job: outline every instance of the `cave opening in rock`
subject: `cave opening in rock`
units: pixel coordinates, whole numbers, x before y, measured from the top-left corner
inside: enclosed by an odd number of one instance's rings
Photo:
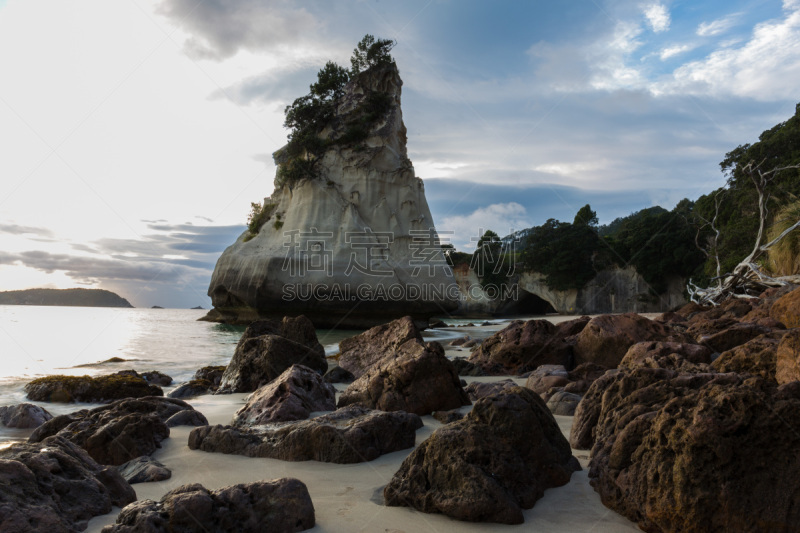
[[[516,300],[503,311],[507,314],[530,315],[543,315],[557,312],[555,308],[546,300],[532,293],[520,289]]]

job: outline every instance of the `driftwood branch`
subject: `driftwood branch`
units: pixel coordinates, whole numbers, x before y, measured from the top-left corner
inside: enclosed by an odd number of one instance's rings
[[[759,226],[753,249],[731,272],[724,275],[720,274],[720,262],[717,250],[720,233],[716,226],[720,203],[719,204],[720,193],[715,196],[715,214],[710,222],[701,218],[704,223],[698,231],[695,241],[699,248],[698,242],[700,231],[709,225],[714,233],[707,248],[704,252],[707,258],[715,257],[718,275],[711,280],[718,284],[713,287],[701,288],[689,281],[686,288],[691,301],[703,305],[717,305],[730,298],[751,298],[771,287],[777,287],[798,282],[795,276],[779,277],[772,277],[764,273],[756,262],[771,248],[796,229],[800,228],[800,220],[797,221],[770,242],[762,244],[769,215],[768,202],[771,196],[769,189],[770,182],[781,172],[788,169],[800,169],[800,165],[777,167],[767,171],[761,171],[765,160],[757,164],[752,161],[740,170],[752,180],[758,194]]]

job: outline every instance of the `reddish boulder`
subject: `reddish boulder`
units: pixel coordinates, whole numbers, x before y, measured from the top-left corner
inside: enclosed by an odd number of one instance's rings
[[[434,411],[454,409],[471,403],[461,384],[455,366],[444,356],[444,351],[439,343],[433,342],[422,345],[415,339],[411,339],[396,350],[396,358],[387,358],[369,369],[357,379],[341,394],[337,406],[341,407],[357,403],[364,406],[385,411],[404,411],[421,415],[427,415]]]
[[[557,326],[546,320],[534,320],[524,321],[516,320],[484,341],[470,356],[469,361],[497,374],[521,374],[546,364],[572,366],[573,348],[564,338],[579,326],[580,322]]]
[[[606,506],[636,522],[645,531],[721,532],[800,531],[800,493],[797,489],[797,480],[800,475],[800,433],[786,429],[800,427],[800,388],[780,389],[759,377],[746,378],[736,374],[663,375],[659,380],[644,376],[652,369],[639,369],[622,373],[604,391],[602,412],[597,423],[589,475],[591,483]]]
[[[272,382],[260,388],[248,397],[247,404],[234,413],[233,426],[252,426],[284,421],[307,419],[313,411],[335,411],[335,387],[323,381],[322,376],[311,369],[302,365],[293,365]]]
[[[358,335],[341,341],[339,345],[340,352],[338,363],[340,367],[350,372],[357,378],[387,357],[394,357],[398,349],[409,341],[416,341],[419,345],[424,344],[421,334],[410,315],[388,323],[376,326]]]
[[[773,303],[770,309],[770,317],[782,323],[788,328],[795,328],[800,327],[800,290],[792,290],[779,298]]]
[[[786,333],[780,342],[777,348],[776,359],[776,366],[775,379],[780,384],[784,384],[800,380],[800,329],[793,329]]]
[[[578,335],[575,347],[575,362],[580,363],[591,362],[611,368],[616,368],[629,348],[637,342],[678,340],[682,338],[666,325],[653,321],[634,313],[615,315],[603,315],[593,318]]]
[[[781,340],[786,333],[786,330],[779,330],[768,334],[759,336],[744,344],[722,353],[712,364],[713,368],[719,372],[734,372],[740,374],[758,375],[766,379],[774,382],[776,378],[777,350]]]
[[[711,362],[711,350],[705,346],[693,344],[668,342],[650,341],[635,344],[628,349],[618,368],[625,368],[632,369],[637,367],[658,368],[677,370],[682,372],[711,371],[708,366]]]
[[[741,345],[761,335],[771,333],[771,328],[751,323],[736,323],[730,327],[718,332],[698,340],[703,344],[709,347],[712,351],[720,353]]]

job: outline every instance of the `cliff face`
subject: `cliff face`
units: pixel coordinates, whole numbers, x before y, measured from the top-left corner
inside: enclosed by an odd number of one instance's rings
[[[247,231],[219,257],[208,291],[215,308],[208,319],[230,322],[247,322],[258,317],[305,314],[319,327],[366,327],[408,314],[421,319],[455,310],[459,292],[439,247],[422,180],[416,177],[406,150],[406,132],[400,105],[402,81],[394,64],[365,71],[349,83],[337,105],[335,117],[319,136],[330,144],[316,163],[317,176],[282,185],[265,201],[271,216],[254,237]],[[346,141],[354,122],[352,117],[362,112],[371,95],[385,95],[386,109],[357,142]],[[285,150],[275,153],[276,164],[286,165]]]
[[[461,305],[455,314],[505,316],[556,313],[570,315],[639,312],[663,312],[687,303],[684,293],[685,281],[677,277],[668,281],[668,290],[653,298],[649,285],[633,267],[608,269],[598,272],[597,276],[581,288],[561,291],[547,286],[542,275],[535,272],[524,272],[511,278],[508,284],[509,290],[505,293],[487,293],[481,288],[478,276],[466,264],[455,268],[455,275],[462,297]]]

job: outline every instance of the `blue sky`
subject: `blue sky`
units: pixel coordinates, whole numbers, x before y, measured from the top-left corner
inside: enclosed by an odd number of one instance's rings
[[[725,183],[718,166],[725,153],[791,116],[800,97],[800,0],[711,2],[599,0],[554,2],[447,0],[363,1],[87,0],[0,0],[0,143],[7,148],[0,163],[0,289],[88,286],[115,290],[139,306],[208,307],[207,284],[217,256],[242,230],[251,203],[271,194],[275,168],[269,155],[285,142],[282,109],[294,98],[305,93],[319,68],[330,59],[346,66],[355,43],[366,33],[398,41],[394,54],[404,82],[403,113],[409,136],[408,153],[423,180],[437,228],[454,232],[453,243],[464,249],[478,229],[490,228],[502,234],[553,219],[570,220],[581,206],[590,202],[603,224],[653,204],[671,208],[682,198],[694,199]]]

